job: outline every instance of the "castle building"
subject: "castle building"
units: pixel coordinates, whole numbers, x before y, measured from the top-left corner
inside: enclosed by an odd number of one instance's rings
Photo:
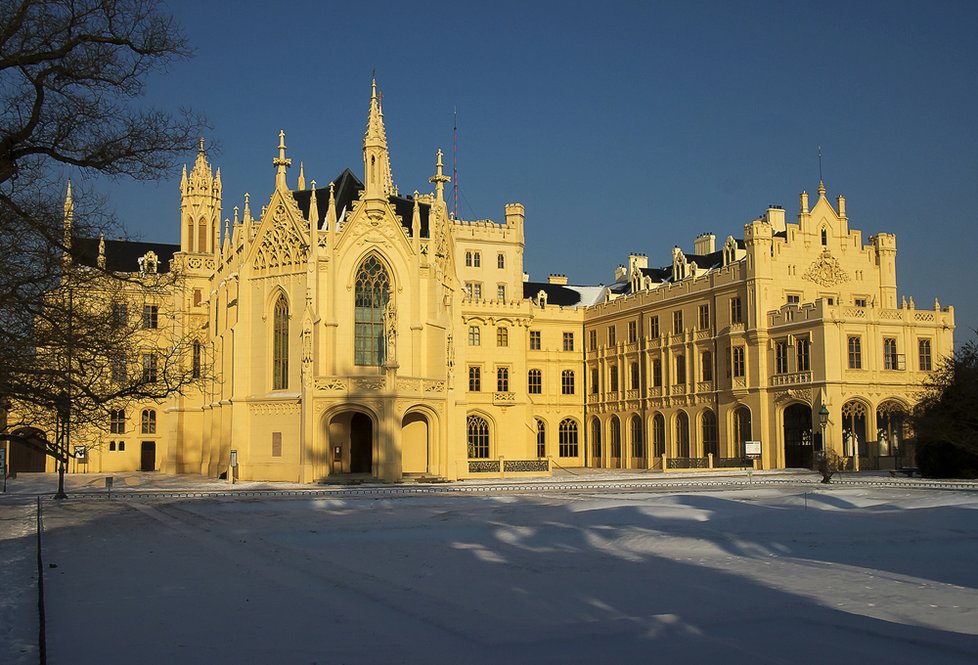
[[[571,286],[561,274],[530,283],[523,268],[525,207],[507,203],[501,222],[456,220],[447,210],[442,152],[436,153],[431,193],[400,194],[391,169],[381,102],[374,83],[364,138],[362,180],[348,169],[322,187],[300,174],[291,188],[284,132],[279,134],[274,190],[256,215],[248,195],[222,227],[222,185],[201,144],[194,166],[181,176],[180,245],[102,241],[93,259],[113,272],[169,273],[171,286],[154,302],[133,303],[150,330],[165,329],[191,346],[195,386],[163,401],[125,404],[106,431],[88,434],[95,444],[73,472],[114,472],[139,469],[218,476],[234,464],[239,479],[317,482],[336,475],[366,474],[386,481],[547,474],[555,467],[658,468],[743,465],[751,441],[760,441],[760,468],[808,466],[821,443],[818,411],[828,408],[824,445],[848,456],[897,459],[905,450],[902,417],[912,406],[921,378],[952,350],[953,309],[897,302],[894,236],[880,233],[863,246],[860,233],[849,229],[843,197],[832,207],[822,186],[811,210],[805,193],[796,225],[777,207],[744,227],[744,239],[728,238],[719,249],[711,233],[696,238],[692,254],[673,248],[671,265],[650,269],[646,255],[631,255],[610,286]]]

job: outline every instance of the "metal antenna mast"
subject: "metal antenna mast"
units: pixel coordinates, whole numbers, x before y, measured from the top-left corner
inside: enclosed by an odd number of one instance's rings
[[[454,218],[458,220],[458,183],[457,160],[457,107],[454,108],[453,133],[453,174],[452,178],[453,188],[453,202]]]

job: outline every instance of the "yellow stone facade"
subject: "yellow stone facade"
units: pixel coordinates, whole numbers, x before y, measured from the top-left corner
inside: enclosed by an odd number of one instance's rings
[[[649,269],[647,256],[632,255],[611,286],[573,287],[559,274],[540,284],[527,281],[523,264],[525,211],[519,202],[506,205],[502,222],[454,220],[446,204],[442,154],[437,153],[432,193],[400,195],[391,170],[380,99],[374,85],[364,140],[362,182],[348,170],[321,188],[301,172],[292,188],[284,132],[279,137],[274,192],[258,212],[247,197],[222,228],[222,188],[202,144],[196,162],[181,178],[180,244],[168,265],[174,285],[159,310],[170,330],[200,343],[200,385],[165,402],[127,406],[124,432],[105,432],[85,463],[72,462],[72,471],[100,472],[147,469],[215,476],[227,472],[233,456],[240,479],[316,482],[336,475],[363,474],[381,479],[498,477],[550,473],[554,467],[669,468],[663,457],[695,465],[741,463],[746,439],[761,441],[764,469],[809,464],[820,406],[830,409],[825,441],[836,450],[859,445],[866,456],[897,451],[890,414],[908,409],[925,370],[918,362],[927,339],[932,366],[952,350],[953,309],[897,303],[894,236],[879,233],[863,245],[859,231],[850,231],[842,197],[833,208],[822,189],[811,211],[804,193],[797,224],[786,224],[783,210],[773,208],[718,249],[712,236],[697,237],[692,254],[673,249],[672,266]],[[850,367],[851,339],[859,339],[860,367]],[[746,409],[751,425],[735,425]],[[881,424],[890,438],[881,444]]]

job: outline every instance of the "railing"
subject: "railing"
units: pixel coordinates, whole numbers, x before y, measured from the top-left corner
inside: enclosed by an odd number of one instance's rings
[[[468,469],[470,473],[498,473],[500,470],[500,464],[499,460],[470,460],[468,463]]]
[[[770,384],[774,386],[791,385],[805,383],[811,383],[813,379],[813,375],[811,371],[805,371],[803,372],[799,372],[782,374],[778,374],[771,377]]]
[[[709,457],[698,458],[684,457],[671,457],[666,460],[667,464],[667,468],[674,469],[706,469],[710,468]]]
[[[516,393],[512,392],[494,392],[492,396],[492,401],[494,405],[503,406],[510,406],[515,404],[516,400]]]
[[[549,471],[549,459],[532,459],[530,460],[503,460],[503,472],[545,472]]]

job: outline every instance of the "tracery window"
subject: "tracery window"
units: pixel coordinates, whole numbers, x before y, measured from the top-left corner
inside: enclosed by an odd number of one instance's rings
[[[489,435],[489,425],[485,419],[476,415],[470,415],[467,419],[467,437],[468,457],[475,459],[484,459],[489,458],[490,454]]]
[[[284,294],[279,296],[273,311],[273,325],[272,384],[273,390],[288,389],[288,348],[289,326],[289,308]]]
[[[536,419],[536,424],[537,432],[536,436],[537,450],[537,456],[541,458],[546,457],[546,426],[543,420]]]
[[[528,394],[542,394],[542,372],[538,369],[531,369],[528,373]]]
[[[385,315],[390,298],[391,282],[387,271],[377,256],[372,255],[365,259],[357,273],[355,289],[355,364],[362,366],[380,366],[384,363],[386,346],[385,335]]]
[[[155,410],[149,409],[144,409],[141,414],[141,434],[156,434],[156,427],[157,419]]]
[[[559,429],[558,433],[559,441],[559,448],[558,453],[560,457],[578,457],[578,427],[576,422],[572,419],[566,418],[559,423]]]

